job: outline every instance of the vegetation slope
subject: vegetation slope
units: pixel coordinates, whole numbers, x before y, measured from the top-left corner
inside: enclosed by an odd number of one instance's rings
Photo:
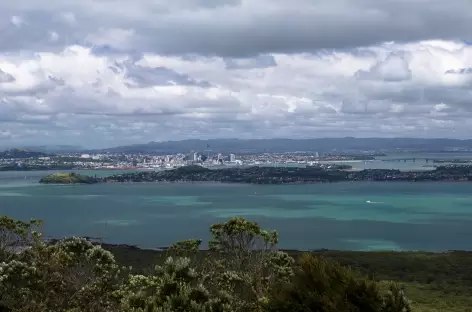
[[[296,260],[287,253],[277,249],[278,232],[264,230],[256,223],[240,218],[232,218],[225,222],[212,225],[210,231],[212,239],[208,243],[210,249],[203,254],[198,252],[202,240],[193,239],[175,243],[165,254],[163,261],[157,261],[154,269],[137,271],[121,265],[111,252],[82,238],[68,238],[52,243],[44,243],[38,230],[39,221],[22,222],[0,217],[0,311],[66,311],[70,312],[93,311],[169,312],[174,311],[202,312],[206,311],[291,312],[296,311],[345,312],[403,312],[412,311],[411,304],[406,297],[402,288],[395,284],[383,285],[358,272],[320,255],[303,254]]]

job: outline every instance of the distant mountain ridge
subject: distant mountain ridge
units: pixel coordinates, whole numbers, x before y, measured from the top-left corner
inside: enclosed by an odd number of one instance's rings
[[[1,150],[6,150],[17,149],[31,151],[39,152],[47,154],[58,154],[79,153],[87,149],[80,146],[70,145],[8,145],[6,146],[2,146]]]
[[[51,156],[50,154],[42,153],[43,152],[32,151],[24,149],[12,149],[1,152],[0,153],[0,159],[8,159],[13,158],[17,159],[28,158],[33,158]]]
[[[243,153],[255,153],[294,152],[298,151],[315,152],[324,152],[322,153],[341,151],[357,151],[361,150],[368,151],[393,151],[397,149],[417,151],[441,151],[455,149],[472,149],[472,140],[448,139],[396,138],[362,138],[347,137],[343,138],[292,139],[215,139],[203,140],[193,139],[178,141],[152,142],[145,144],[140,144],[121,146],[93,151],[116,153],[146,153],[161,154],[184,153],[191,151],[203,151]]]
[[[86,149],[80,146],[70,145],[41,145],[39,146],[27,146],[23,147],[24,149],[36,151],[46,153],[70,153],[79,152],[84,150]]]

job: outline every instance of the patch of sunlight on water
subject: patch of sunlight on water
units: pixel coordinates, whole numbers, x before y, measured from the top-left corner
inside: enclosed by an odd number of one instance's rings
[[[342,241],[349,244],[352,244],[355,250],[364,251],[402,251],[402,249],[399,245],[392,241],[371,239],[343,239]]]
[[[288,201],[312,201],[324,196],[316,195],[318,194],[313,195],[307,194],[274,194],[272,195],[266,195],[266,197]]]
[[[403,223],[426,224],[430,223],[429,219],[429,215],[419,213],[400,213],[393,214],[382,211],[374,211],[370,210],[362,211],[358,209],[350,211],[341,207],[327,207],[313,206],[312,209],[277,209],[270,207],[244,208],[238,209],[210,209],[200,212],[203,214],[209,214],[214,217],[221,218],[228,218],[234,216],[260,216],[272,218],[289,219],[299,219],[316,217],[342,221],[362,221],[360,220],[399,223]]]
[[[14,182],[10,183],[0,183],[0,189],[5,188],[16,188],[33,187],[44,186],[44,185],[37,183],[29,183],[21,182],[17,183]]]
[[[31,195],[23,193],[15,192],[0,192],[0,197],[26,197],[31,196]]]
[[[208,205],[212,203],[210,202],[205,202],[199,201],[199,197],[197,196],[147,196],[143,198],[149,203],[155,203],[170,204],[180,206],[206,205]]]
[[[113,226],[119,226],[123,227],[135,225],[139,224],[141,223],[136,220],[122,220],[104,219],[96,222],[96,223],[108,225]]]
[[[103,197],[103,195],[95,194],[80,194],[78,195],[60,195],[61,197],[69,199],[91,199],[101,197]]]

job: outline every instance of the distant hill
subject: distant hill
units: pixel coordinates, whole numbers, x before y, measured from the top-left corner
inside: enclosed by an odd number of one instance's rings
[[[56,154],[67,153],[76,153],[85,150],[84,148],[80,146],[68,145],[42,145],[40,146],[26,146],[20,147],[18,148],[28,150],[35,151],[45,153],[52,153]]]
[[[44,153],[35,151],[32,151],[24,149],[12,149],[1,152],[0,153],[0,159],[5,159],[16,158],[16,159],[33,158],[51,156],[51,154]]]
[[[184,153],[191,151],[208,151],[225,153],[234,152],[232,153],[294,152],[299,151],[328,153],[341,151],[345,152],[366,151],[394,151],[399,149],[403,150],[437,152],[454,149],[472,149],[472,140],[442,139],[400,138],[359,138],[347,137],[345,138],[294,139],[252,139],[248,140],[234,139],[187,140],[177,141],[155,142],[150,142],[146,144],[141,144],[122,146],[100,150],[101,152],[122,153],[144,153],[161,154]]]

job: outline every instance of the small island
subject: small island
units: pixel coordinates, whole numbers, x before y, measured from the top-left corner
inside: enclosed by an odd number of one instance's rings
[[[55,173],[46,176],[40,179],[39,183],[46,184],[93,184],[99,182],[96,178],[85,175],[78,174],[74,173]]]
[[[234,183],[267,184],[297,184],[351,181],[409,181],[413,182],[428,181],[472,181],[472,166],[460,165],[439,166],[435,170],[427,171],[406,171],[382,169],[367,169],[359,171],[350,171],[341,169],[336,166],[331,167],[317,167],[313,166],[302,168],[280,167],[260,167],[238,168],[210,169],[199,166],[186,166],[171,170],[135,172],[116,174],[103,177],[94,177],[72,173],[65,174],[61,173],[49,175],[41,179],[39,183],[56,184],[84,184],[107,183],[140,182],[211,182]]]

